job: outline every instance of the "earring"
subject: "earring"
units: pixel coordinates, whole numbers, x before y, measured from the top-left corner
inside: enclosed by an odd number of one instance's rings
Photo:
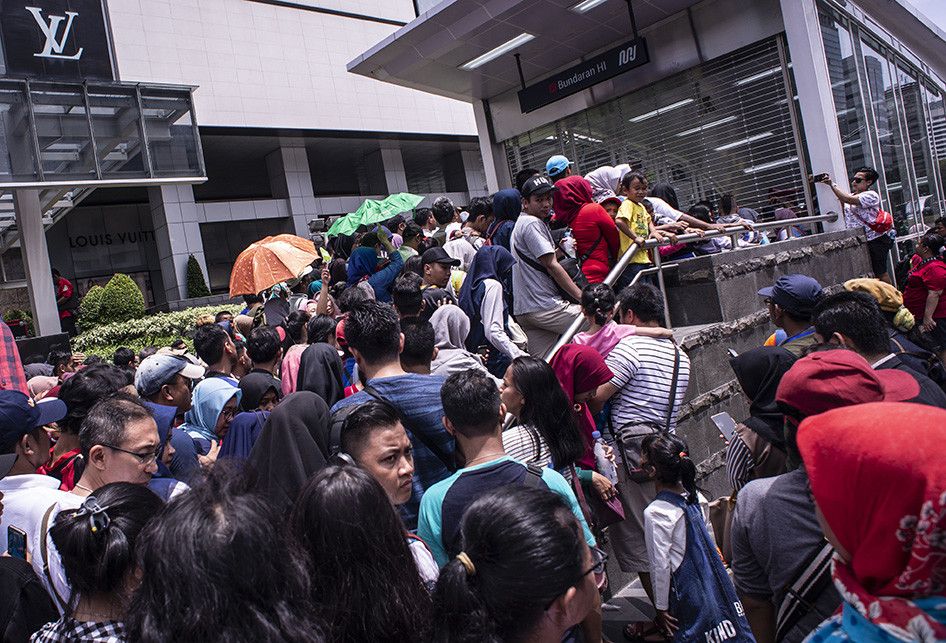
[[[580,403],[576,403],[572,406],[575,412],[579,412],[583,409],[583,405]]]

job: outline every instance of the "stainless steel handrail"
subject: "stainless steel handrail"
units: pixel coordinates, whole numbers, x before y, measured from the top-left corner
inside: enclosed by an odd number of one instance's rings
[[[822,222],[836,221],[839,217],[835,211],[822,215],[804,217],[753,224],[752,231],[761,231],[789,227],[796,224],[805,225]],[[713,237],[736,235],[747,231],[742,225],[733,225],[721,230],[709,230],[701,235],[696,233],[676,235],[676,244],[688,244],[697,243]],[[623,273],[633,256],[640,248],[637,244],[632,243],[606,277],[603,283],[610,285],[616,282]],[[584,324],[584,318],[580,313],[544,358],[548,362],[562,346],[568,343]],[[663,269],[677,266],[677,263],[662,265],[657,252],[654,268],[642,272],[657,273],[659,286],[664,299],[665,319],[668,328],[670,327],[665,286],[663,278]],[[648,250],[663,245],[675,245],[668,239],[659,242],[655,239],[645,242],[641,247]],[[635,276],[634,284],[639,277]]]

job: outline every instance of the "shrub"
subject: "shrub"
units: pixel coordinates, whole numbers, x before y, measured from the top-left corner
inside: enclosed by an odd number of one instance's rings
[[[167,346],[176,339],[183,338],[189,343],[188,338],[193,332],[197,318],[203,315],[214,315],[221,311],[233,312],[241,308],[241,304],[226,304],[220,305],[192,308],[180,311],[165,313],[156,313],[135,320],[105,324],[83,332],[73,340],[74,349],[79,352],[103,356],[110,359],[116,348],[126,346],[136,351],[147,346]]]
[[[101,296],[98,317],[100,323],[122,322],[142,317],[145,311],[144,298],[137,284],[129,276],[117,272],[106,285]]]
[[[78,325],[83,330],[89,329],[100,323],[100,309],[104,287],[97,285],[93,285],[82,299],[80,303]]]
[[[34,332],[31,314],[25,310],[19,309],[11,309],[3,312],[3,319],[11,328],[18,327],[23,328],[25,336],[33,336]]]
[[[188,259],[186,269],[186,285],[188,298],[206,297],[212,295],[207,285],[199,263],[192,253]]]

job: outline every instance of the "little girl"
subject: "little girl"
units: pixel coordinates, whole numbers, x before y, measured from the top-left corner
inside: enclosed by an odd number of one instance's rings
[[[641,465],[654,479],[658,493],[656,498],[644,511],[645,540],[650,562],[653,600],[657,615],[656,621],[667,637],[677,641],[714,641],[755,642],[744,609],[725,570],[710,531],[708,512],[699,505],[707,503],[698,495],[695,483],[696,467],[688,455],[686,443],[673,435],[656,434],[645,437],[641,449]]]
[[[587,345],[596,350],[606,359],[610,352],[623,338],[633,335],[647,336],[657,338],[672,338],[672,332],[664,328],[649,328],[618,324],[613,321],[616,300],[616,296],[611,286],[601,283],[588,285],[583,289],[581,301],[582,313],[589,323],[588,330],[575,335],[572,342],[579,345]]]

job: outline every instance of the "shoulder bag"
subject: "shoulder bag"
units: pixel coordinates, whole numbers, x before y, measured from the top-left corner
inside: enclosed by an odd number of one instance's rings
[[[669,433],[672,422],[679,376],[680,364],[680,348],[674,344],[675,356],[666,417],[663,425],[640,423],[631,423],[618,430],[616,436],[616,445],[620,450],[626,475],[629,480],[639,483],[650,481],[649,475],[641,468],[641,449],[643,440],[648,436],[659,433]]]

